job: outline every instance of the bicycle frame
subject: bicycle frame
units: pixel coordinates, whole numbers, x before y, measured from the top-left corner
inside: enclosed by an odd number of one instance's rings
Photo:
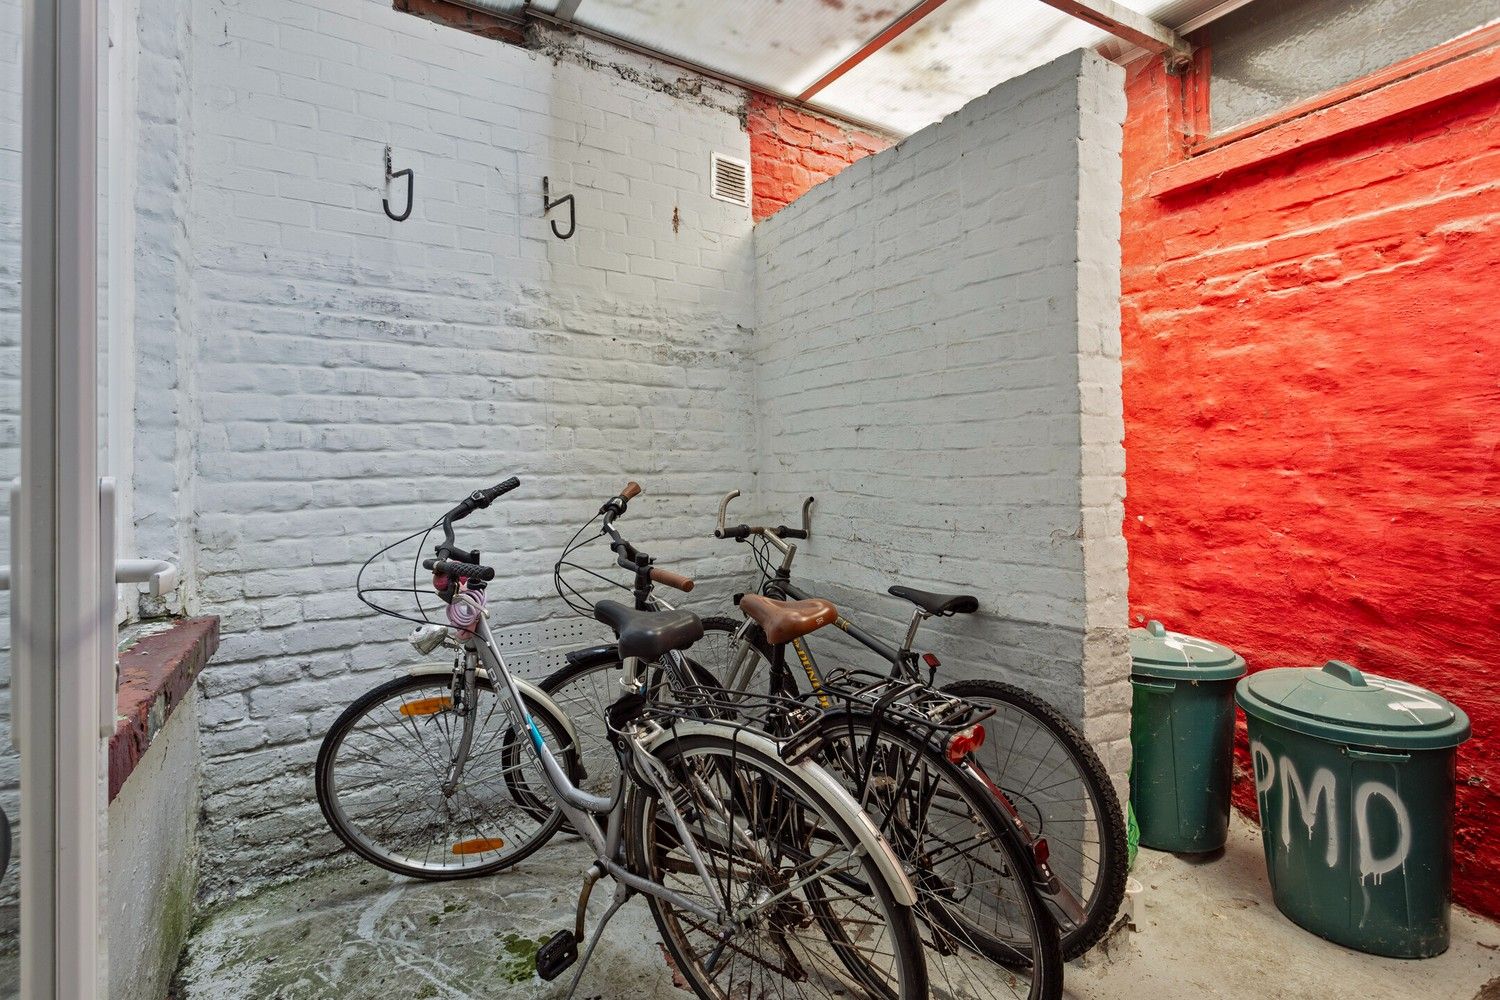
[[[1067,915],[1077,923],[1085,918],[1082,904],[1049,869],[1045,857],[1034,852],[1038,840],[1029,830],[1006,794],[972,758],[966,758],[961,767],[969,777],[990,792],[1002,805],[1008,821],[1025,844],[1032,846],[1036,870],[1035,884],[1044,894],[1056,900]],[[914,612],[902,646],[892,647],[853,623],[841,611],[832,625],[890,663],[892,679],[928,684],[920,676],[917,666],[918,655],[911,649],[918,627],[930,615],[918,607]],[[767,531],[760,536],[783,553],[783,558],[775,573],[762,589],[766,596],[778,599],[805,600],[812,596],[790,582],[790,568],[797,550],[796,545]],[[735,634],[737,645],[734,662],[724,686],[731,691],[747,691],[760,655],[747,639],[754,622],[748,619]],[[821,706],[826,709],[832,704],[825,692],[824,678],[803,638],[798,637],[788,644],[796,655]],[[785,669],[779,649],[772,670]],[[721,523],[728,497],[719,511]],[[804,504],[804,525],[807,520],[807,508]]]
[[[659,898],[715,924],[726,936],[747,914],[731,913],[696,846],[696,839],[668,792],[672,779],[650,751],[674,734],[651,721],[627,738],[632,762],[651,779],[708,896],[719,909],[712,909],[631,871],[621,862],[627,767],[622,766],[611,797],[598,796],[577,787],[549,748],[525,706],[520,684],[506,665],[481,610],[465,648],[477,656],[483,669],[505,689],[507,711],[517,729],[527,733],[534,753],[565,817],[590,845],[600,871],[630,889]],[[844,815],[859,840],[861,850],[871,856],[889,884],[898,903],[915,906],[917,895],[893,850],[869,818],[832,776],[816,766],[803,763],[786,765],[832,800],[844,800]],[[695,731],[713,732],[779,757],[778,747],[769,737],[731,726],[695,721]],[[622,690],[644,690],[644,662],[631,656],[622,660],[625,672]],[[673,652],[674,662],[685,668],[683,653]],[[473,600],[462,594],[458,600]]]
[[[891,664],[891,677],[899,679],[922,680],[916,665],[918,656],[911,648],[918,626],[928,615],[917,609],[909,626],[903,645],[899,648],[890,645],[860,627],[841,611],[832,625]],[[762,590],[767,596],[778,599],[804,600],[813,596],[790,582],[790,567],[797,550],[797,546],[769,533],[762,536],[784,554],[781,564]],[[725,679],[726,688],[743,691],[752,677],[755,664],[754,653],[743,640],[751,623],[747,622],[745,627],[737,637],[742,642],[731,675]],[[822,706],[828,708],[828,701],[823,694],[824,678],[817,667],[815,658],[802,637],[789,643]]]
[[[719,907],[716,911],[631,871],[621,862],[625,800],[626,769],[622,767],[612,795],[605,798],[580,789],[573,783],[545,741],[526,707],[520,690],[489,630],[487,619],[481,611],[465,648],[475,654],[492,679],[498,679],[506,694],[505,708],[518,729],[527,733],[546,780],[567,820],[590,846],[602,871],[631,889],[659,898],[728,930],[728,908],[695,845],[695,841],[668,794],[662,796],[663,801],[708,896]],[[664,771],[637,738],[630,739],[632,760],[655,779],[666,779]],[[637,657],[625,660],[626,674],[632,685],[637,685],[642,665]]]

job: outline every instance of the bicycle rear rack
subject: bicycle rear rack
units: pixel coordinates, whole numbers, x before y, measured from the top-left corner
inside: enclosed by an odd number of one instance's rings
[[[656,717],[700,721],[711,719],[768,734],[779,742],[782,759],[793,765],[814,755],[834,729],[829,720],[849,721],[873,715],[879,727],[888,725],[945,747],[949,736],[986,720],[995,713],[994,707],[982,708],[921,683],[852,668],[830,672],[821,691],[798,697],[733,691],[712,685],[672,685],[672,704],[654,703],[649,712]]]

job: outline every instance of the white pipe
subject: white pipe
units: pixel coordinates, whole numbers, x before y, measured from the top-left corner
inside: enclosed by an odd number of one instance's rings
[[[116,559],[115,568],[115,578],[117,583],[148,583],[150,596],[160,597],[173,591],[176,587],[178,576],[178,568],[169,561],[157,559],[137,559]]]

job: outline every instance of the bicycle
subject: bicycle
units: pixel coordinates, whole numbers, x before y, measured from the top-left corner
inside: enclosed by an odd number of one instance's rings
[[[689,646],[703,634],[700,621],[687,611],[640,611],[606,600],[594,605],[594,616],[614,631],[629,685],[608,712],[609,733],[620,769],[608,796],[578,788],[569,721],[544,694],[517,680],[506,665],[488,626],[486,588],[496,571],[456,544],[452,525],[520,485],[514,477],[464,499],[425,531],[443,528],[444,538],[424,564],[446,609],[446,625],[377,605],[366,595],[395,588],[360,588],[362,600],[383,613],[419,622],[413,645],[457,644],[459,653],[443,693],[408,699],[401,679],[376,689],[343,715],[325,739],[316,770],[319,802],[335,831],[352,849],[384,867],[425,878],[460,877],[511,865],[536,849],[566,821],[592,849],[571,928],[556,932],[537,952],[537,973],[549,982],[577,963],[571,997],[608,922],[634,893],[645,895],[677,970],[701,998],[782,993],[791,979],[802,996],[847,996],[850,991],[893,1000],[917,1000],[928,995],[926,972],[914,917],[915,892],[888,843],[832,777],[809,760],[789,765],[769,738],[744,726],[695,718],[654,702],[638,681],[643,664]],[[447,804],[465,794],[506,801],[508,816],[527,816],[525,843],[481,865],[439,865],[432,858],[432,845],[459,858],[506,851],[498,828],[451,822],[451,813],[430,806],[435,793]],[[529,758],[539,781],[522,783],[519,770],[490,774],[475,787],[473,767],[486,751],[504,756],[511,751]],[[429,844],[423,858],[393,859],[384,838],[404,818],[421,833],[405,842]],[[580,957],[587,904],[595,884],[609,876],[615,892]],[[475,754],[475,724],[500,708],[508,721],[507,738]],[[370,732],[391,740],[382,757],[344,753],[352,735]],[[623,514],[638,489],[632,484],[600,508],[606,524]],[[379,809],[370,825],[359,822],[370,799],[396,800],[410,791],[416,800]],[[651,571],[650,558],[639,553],[638,576]]]
[[[1016,809],[1033,835],[1048,840],[1052,869],[1081,897],[1082,917],[1070,906],[1057,906],[1054,911],[1062,927],[1064,956],[1072,960],[1087,951],[1107,933],[1124,897],[1128,861],[1123,811],[1104,765],[1079,731],[1047,702],[1017,686],[989,680],[965,679],[943,685],[942,691],[995,712],[989,723],[991,738],[976,753],[976,770],[995,779],[1005,799]],[[940,662],[932,653],[912,649],[920,624],[928,618],[976,613],[980,604],[974,596],[932,593],[902,586],[891,586],[888,593],[916,606],[900,646],[892,646],[856,625],[845,612],[832,624],[889,665],[889,676],[933,685]],[[715,537],[760,545],[754,554],[762,575],[762,594],[801,601],[812,595],[791,582],[790,572],[798,547],[787,539],[806,540],[810,535],[812,496],[802,504],[802,528],[726,526],[727,507],[740,491],[729,492],[720,502]],[[718,665],[725,687],[740,691],[750,684],[758,661],[770,662],[770,652],[756,637],[749,623],[726,619],[734,634]],[[805,640],[790,644],[813,693],[822,694],[830,685]],[[776,566],[766,554],[766,547],[774,547],[783,556]],[[790,672],[780,682],[791,683]]]
[[[927,947],[929,978],[944,997],[1059,997],[1064,972],[1056,927],[1040,896],[1039,887],[1055,888],[1056,880],[1046,868],[1044,843],[1037,849],[991,791],[969,778],[967,755],[982,742],[985,713],[948,694],[936,695],[924,686],[875,677],[840,685],[837,695],[818,704],[777,695],[725,690],[688,652],[674,651],[658,662],[645,682],[654,699],[671,701],[700,717],[737,720],[758,726],[780,742],[785,760],[813,759],[841,781],[890,842],[914,879]],[[589,779],[602,785],[615,781],[606,726],[591,727],[619,690],[620,650],[608,644],[569,654],[569,663],[539,685],[576,720],[584,749],[582,766]],[[826,600],[791,604],[747,595],[744,606],[774,642],[773,670],[784,670],[785,643],[831,623],[838,613]],[[681,575],[638,574],[632,594],[638,610],[670,610],[655,584],[691,592],[694,583]],[[582,529],[565,548],[554,569],[554,583],[565,603],[584,614],[592,601],[563,578],[565,568],[613,582],[574,561]],[[639,554],[612,524],[603,529],[620,566],[629,565]],[[985,960],[1011,968],[1000,975]]]

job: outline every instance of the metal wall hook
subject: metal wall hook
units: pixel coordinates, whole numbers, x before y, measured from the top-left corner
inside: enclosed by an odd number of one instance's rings
[[[392,221],[399,222],[405,221],[411,214],[414,203],[414,173],[412,169],[404,169],[400,171],[392,171],[392,150],[388,144],[385,148],[384,156],[386,183],[388,188],[391,181],[404,176],[407,181],[407,205],[404,212],[397,214],[392,211],[388,196],[382,199],[382,203],[385,213]]]
[[[550,198],[549,178],[544,175],[543,186],[544,216],[554,208],[566,204],[569,212],[569,225],[566,233],[559,231],[556,220],[551,220],[550,224],[553,232],[559,239],[566,240],[572,237],[576,230],[576,212],[574,198],[571,194],[563,196],[554,200]]]

